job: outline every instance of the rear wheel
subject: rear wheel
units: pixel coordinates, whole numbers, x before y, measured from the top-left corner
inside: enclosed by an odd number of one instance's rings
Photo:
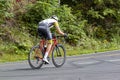
[[[66,57],[66,52],[64,46],[60,44],[58,44],[53,50],[52,55],[52,59],[53,63],[55,66],[56,67],[60,67],[65,63]]]
[[[37,45],[33,47],[30,51],[28,55],[28,60],[29,64],[32,69],[37,69],[41,68],[43,64],[43,59],[42,61],[43,57],[43,54],[39,47],[39,45]]]

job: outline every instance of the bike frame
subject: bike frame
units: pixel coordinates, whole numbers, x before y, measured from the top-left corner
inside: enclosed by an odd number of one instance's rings
[[[40,50],[43,51],[44,47],[47,43],[47,40],[45,39],[41,39],[39,43],[40,47]],[[49,53],[48,52],[49,55],[49,57],[51,52],[58,43],[57,37],[56,37],[52,39],[53,43]],[[45,50],[43,53],[45,54]]]

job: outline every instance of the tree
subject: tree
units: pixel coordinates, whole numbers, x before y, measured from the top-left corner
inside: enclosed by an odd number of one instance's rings
[[[107,37],[111,38],[112,36],[112,34],[117,34],[113,32],[116,32],[116,27],[117,29],[120,25],[118,25],[120,21],[120,0],[68,0],[70,1],[66,0],[62,0],[62,4],[68,4],[71,8],[72,6],[72,12],[77,18],[79,20],[83,19],[84,21],[84,19],[87,20],[87,21],[89,25],[87,28],[86,26],[84,30],[89,34],[89,31],[87,30],[89,27],[90,26],[95,26],[92,28],[97,30],[92,32],[95,32],[96,36],[95,37],[105,38]],[[101,29],[100,33],[101,32],[103,32],[105,30],[104,36],[100,36],[100,34],[98,30],[99,30]],[[118,28],[117,33],[119,30]]]

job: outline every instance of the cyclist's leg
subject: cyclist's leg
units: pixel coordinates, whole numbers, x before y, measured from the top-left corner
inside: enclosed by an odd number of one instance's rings
[[[38,36],[42,37],[43,39],[45,36],[45,31],[44,26],[39,26],[38,29]],[[40,57],[39,54],[36,54],[35,57]],[[39,46],[41,46],[40,44]]]
[[[49,63],[47,59],[48,56],[50,52],[52,45],[52,35],[49,29],[47,29],[46,37],[48,41],[47,40],[48,45],[46,50],[45,55],[43,60],[48,63]]]
[[[47,39],[47,44],[48,42],[47,47],[43,60],[44,61],[48,63],[50,62],[47,60],[47,58],[49,53],[52,45],[52,35],[49,28],[45,25],[43,26],[39,26],[38,31],[39,35],[41,35]]]
[[[47,58],[49,55],[50,50],[52,45],[51,42],[50,44],[48,40],[48,45],[43,59],[45,62],[49,63],[48,59]]]

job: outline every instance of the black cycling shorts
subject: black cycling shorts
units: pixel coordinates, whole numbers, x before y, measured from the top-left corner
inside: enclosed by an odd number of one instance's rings
[[[39,26],[38,29],[38,34],[44,37],[45,39],[50,40],[52,39],[52,35],[50,29],[46,26]]]

